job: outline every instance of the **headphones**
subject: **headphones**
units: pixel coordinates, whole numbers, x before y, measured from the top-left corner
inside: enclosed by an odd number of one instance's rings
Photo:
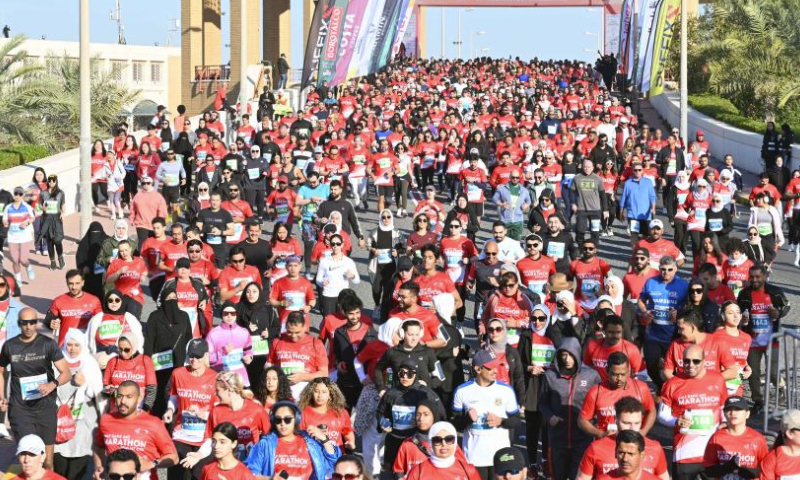
[[[300,424],[302,419],[302,413],[299,407],[293,402],[285,400],[283,400],[275,403],[271,408],[269,412],[269,421],[273,429],[275,425],[275,419],[274,415],[276,410],[282,407],[288,407],[292,409],[294,413],[295,419],[295,429],[299,429]]]

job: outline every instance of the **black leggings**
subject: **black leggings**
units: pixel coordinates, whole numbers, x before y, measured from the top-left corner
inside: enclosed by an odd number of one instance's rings
[[[264,190],[259,188],[260,189],[244,189],[244,195],[245,199],[250,205],[253,210],[257,212],[258,216],[263,219],[265,216],[265,207],[266,203],[264,194]]]
[[[789,244],[800,244],[800,210],[794,209],[792,213],[791,219],[789,222]]]
[[[92,193],[93,203],[96,207],[100,201],[99,197],[101,193],[106,200],[108,199],[107,184],[106,182],[97,182],[92,184]]]
[[[337,308],[338,297],[328,297],[320,295],[320,308],[322,317],[324,318],[328,315],[336,312]]]
[[[396,269],[394,262],[382,265],[378,265],[378,267],[372,283],[372,293],[374,302],[376,308],[380,308],[382,321],[388,318],[388,314],[391,309],[392,297],[394,283],[392,279]]]
[[[682,252],[686,252],[687,240],[687,222],[684,220],[674,219],[674,238],[673,242],[678,249]]]
[[[53,462],[53,471],[68,480],[83,480],[86,476],[90,456],[76,457],[65,457],[58,453],[54,453]]]
[[[52,239],[47,242],[47,248],[49,257],[52,263],[56,260],[56,252],[59,258],[63,256],[63,241],[54,242]]]
[[[525,410],[526,432],[526,443],[528,455],[528,460],[529,464],[536,464],[538,447],[540,435],[542,436],[542,452],[546,452],[546,436],[540,434],[544,433],[542,429],[542,413],[538,411]]]
[[[421,173],[422,179],[421,187],[423,190],[429,185],[434,185],[434,178],[435,168],[427,168],[425,169],[421,169]]]

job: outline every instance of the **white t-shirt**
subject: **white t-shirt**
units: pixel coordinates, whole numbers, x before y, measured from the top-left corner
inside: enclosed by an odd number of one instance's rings
[[[519,410],[513,389],[505,383],[497,382],[485,387],[481,387],[474,381],[470,381],[458,387],[454,394],[453,407],[454,412],[462,413],[473,408],[478,412],[478,420],[471,425],[464,433],[462,444],[462,448],[468,461],[478,467],[492,466],[494,455],[498,449],[510,446],[508,429],[501,427],[489,427],[486,423],[486,415],[490,412],[499,417],[506,418],[517,414]]]

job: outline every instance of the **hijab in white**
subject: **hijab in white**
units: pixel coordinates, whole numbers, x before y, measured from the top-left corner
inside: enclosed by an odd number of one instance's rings
[[[449,435],[457,436],[457,432],[455,428],[450,422],[441,421],[433,424],[429,431],[429,437],[439,436],[443,432]],[[430,460],[436,468],[448,468],[455,463],[455,454],[457,447],[455,444],[451,455],[447,458],[440,458],[433,454],[431,455]]]
[[[402,321],[401,319],[396,317],[392,317],[379,327],[378,334],[377,336],[379,340],[391,347],[394,346],[393,338],[395,333],[399,331],[401,327]]]
[[[128,230],[129,228],[127,220],[123,219],[119,219],[115,222],[114,235],[113,233],[114,238],[118,241],[127,240],[128,238]],[[117,228],[124,228],[125,230],[124,235],[120,237],[117,234]]]
[[[209,186],[207,182],[200,182],[198,185],[198,192],[197,197],[198,201],[209,200],[210,200],[210,191]],[[205,192],[201,192],[200,188],[205,186],[206,190]]]
[[[688,180],[688,175],[686,171],[682,170],[677,173],[676,180],[674,184],[678,190],[686,190],[690,188],[690,184]]]
[[[62,351],[65,359],[72,374],[82,372],[86,382],[75,392],[74,403],[77,405],[84,403],[94,397],[102,391],[103,387],[103,377],[99,366],[89,350],[86,335],[78,329],[70,328],[65,335]],[[76,342],[80,344],[81,348],[80,354],[74,358],[68,353],[67,344],[71,341]]]
[[[617,306],[622,305],[624,298],[624,288],[623,283],[621,278],[615,275],[608,275],[605,280],[606,286],[613,283],[616,287],[616,295],[612,296],[609,294],[607,295],[611,300],[612,305]]]
[[[394,230],[394,217],[389,209],[385,209],[380,212],[378,222],[378,226],[380,230],[386,232],[390,232]],[[389,225],[385,225],[382,218],[384,213],[389,213],[390,221]]]
[[[545,336],[546,331],[550,324],[551,318],[550,310],[546,305],[542,304],[538,304],[532,309],[531,314],[532,314],[538,311],[543,313],[547,318],[544,326],[540,329],[535,329],[535,322],[531,322],[530,325],[531,330],[540,336]]]

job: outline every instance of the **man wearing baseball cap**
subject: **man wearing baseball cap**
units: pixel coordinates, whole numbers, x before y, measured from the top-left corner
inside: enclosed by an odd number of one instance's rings
[[[494,456],[492,468],[495,480],[523,480],[527,478],[527,469],[524,456],[520,450],[514,447],[504,447],[497,451]]]
[[[464,433],[462,448],[468,461],[477,467],[483,478],[491,478],[495,453],[499,448],[510,447],[509,430],[518,427],[521,423],[518,400],[512,388],[505,384],[496,382],[497,371],[501,361],[491,350],[478,350],[472,361],[474,380],[463,384],[456,389],[453,402],[454,424]]]
[[[751,405],[743,396],[732,396],[727,399],[723,407],[723,412],[726,422],[725,428],[719,429],[712,435],[706,447],[703,465],[707,476],[720,478],[732,476],[742,478],[756,478],[759,473],[759,465],[768,452],[766,441],[762,434],[747,426],[746,423],[750,416]]]
[[[287,188],[289,180],[286,175],[281,174],[277,179],[278,184],[278,188],[270,193],[266,200],[267,206],[267,213],[274,213],[276,222],[281,222],[285,223],[289,231],[289,235],[291,235],[294,218],[293,214],[298,196],[294,190]]]
[[[790,409],[782,417],[780,429],[781,433],[782,445],[777,447],[764,457],[761,463],[760,478],[766,480],[779,480],[785,478],[790,478],[800,474],[800,456],[795,453],[800,449],[800,410],[794,409]]]
[[[307,331],[310,325],[310,318],[309,313],[316,303],[315,287],[311,282],[300,274],[302,264],[301,257],[293,255],[286,259],[287,276],[281,278],[273,284],[270,292],[269,301],[272,306],[278,308],[281,324],[285,322],[291,312],[300,311],[304,313]]]
[[[18,443],[16,453],[21,469],[21,474],[11,480],[66,480],[62,476],[44,467],[45,457],[45,444],[41,438],[33,434],[29,434],[21,438]]]
[[[658,268],[661,258],[668,255],[673,257],[676,261],[679,268],[685,263],[685,257],[678,247],[672,242],[662,237],[664,229],[664,223],[659,219],[653,219],[648,223],[649,235],[645,238],[639,240],[635,246],[636,249],[643,247],[648,249],[650,266],[654,268]]]

